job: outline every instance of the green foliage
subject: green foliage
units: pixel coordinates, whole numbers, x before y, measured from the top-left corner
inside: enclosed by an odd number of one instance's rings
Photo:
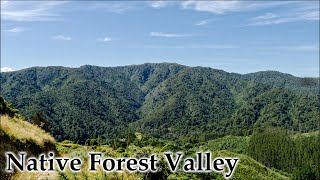
[[[88,161],[88,151],[102,152],[105,156],[116,157],[146,157],[153,152],[160,156],[159,172],[142,174],[138,173],[89,173],[85,171],[79,173],[67,172],[58,174],[61,179],[90,179],[94,178],[105,179],[222,179],[222,175],[217,173],[198,173],[194,174],[178,172],[171,173],[160,154],[165,151],[183,151],[188,157],[200,149],[215,152],[215,156],[228,157],[240,157],[241,162],[233,178],[238,179],[287,179],[287,175],[293,179],[319,179],[320,141],[319,132],[299,134],[293,131],[304,132],[313,131],[317,129],[319,114],[319,104],[314,94],[303,95],[283,88],[274,88],[264,85],[257,86],[256,82],[246,81],[244,86],[238,89],[228,89],[236,87],[219,88],[213,91],[218,94],[214,99],[206,92],[218,87],[218,81],[208,87],[207,83],[203,88],[202,97],[192,92],[198,92],[202,89],[193,88],[190,92],[191,84],[180,82],[172,77],[164,81],[160,86],[153,86],[155,82],[149,84],[153,89],[146,95],[141,107],[137,108],[135,113],[140,119],[126,124],[117,120],[113,120],[114,125],[111,129],[122,130],[109,137],[106,130],[98,132],[93,126],[89,126],[87,134],[96,138],[88,138],[84,141],[85,147],[73,142],[82,142],[81,136],[74,136],[76,140],[65,140],[55,145],[59,153],[73,157],[79,157],[86,162]],[[189,69],[176,77],[183,79],[189,77],[195,82],[200,81],[201,71]],[[17,116],[16,111],[5,101],[1,97],[1,113]],[[31,119],[32,123],[42,126],[47,122],[41,113],[36,113]],[[226,104],[231,110],[214,113],[206,112],[205,108],[217,108]],[[79,128],[88,124],[75,124],[81,127],[71,126],[65,129]],[[223,136],[227,134],[246,135],[254,133],[250,136]],[[7,146],[13,143],[4,135],[2,140],[7,140]],[[234,99],[227,97],[225,101],[219,99],[220,96],[224,97],[231,95]],[[214,80],[209,76],[201,78],[208,78],[210,82]],[[218,74],[214,74],[215,78],[221,78]],[[212,101],[220,106],[211,105]],[[210,117],[207,121],[201,118]],[[135,133],[135,128],[141,130]],[[59,126],[66,126],[62,122]],[[177,138],[173,140],[168,140],[173,137]],[[177,83],[171,87],[171,83]],[[52,117],[50,113],[47,117]],[[158,124],[154,124],[156,119]],[[132,129],[124,128],[128,126]],[[66,133],[71,133],[67,129]],[[165,94],[159,95],[160,92]]]
[[[77,144],[76,145],[73,141],[69,140],[64,140],[63,142],[57,143],[56,142],[56,147],[59,153],[60,152],[62,154],[64,154],[72,152],[82,147],[81,145]]]
[[[9,100],[20,110],[21,114],[29,119],[38,112],[43,112],[43,118],[48,120],[48,128],[57,141],[68,139],[84,145],[87,139],[98,139],[102,143],[107,143],[118,137],[135,132],[147,133],[156,138],[163,138],[191,144],[204,142],[229,135],[251,135],[254,128],[266,125],[277,126],[299,132],[309,132],[316,131],[318,127],[319,111],[317,78],[300,78],[277,72],[263,72],[241,75],[203,67],[189,67],[176,64],[162,63],[106,68],[108,67],[84,66],[77,68],[53,67],[36,67],[13,72],[1,73],[2,92],[5,98]],[[129,140],[125,142],[117,142],[121,147],[126,148]],[[143,147],[142,142],[135,142]]]
[[[125,149],[119,148],[115,149],[108,145],[96,146],[82,147],[75,149],[69,151],[68,157],[79,157],[84,160],[84,166],[82,171],[78,173],[74,173],[70,171],[66,171],[64,174],[60,174],[61,178],[76,179],[147,179],[200,179],[224,179],[221,173],[214,172],[210,173],[185,173],[181,171],[173,172],[170,171],[162,153],[164,147],[154,146],[148,146],[140,147],[136,146],[132,143]],[[146,172],[148,173],[126,173],[128,172],[120,173],[107,173],[100,170],[97,172],[88,172],[86,167],[88,162],[88,158],[85,158],[87,153],[93,151],[103,153],[105,157],[137,157],[135,158],[147,157],[151,154],[156,154],[159,160],[157,167],[158,171],[154,173]],[[260,163],[246,155],[239,154],[227,151],[210,151],[213,153],[213,157],[239,157],[240,161],[234,174],[233,179],[289,179],[284,174],[266,167]],[[165,151],[177,152],[174,149],[178,149],[186,153],[186,149],[178,145],[180,147],[166,146]],[[201,150],[201,148],[195,146],[195,151]],[[168,142],[168,144],[174,144],[174,142]],[[194,156],[194,154],[185,156]]]
[[[38,112],[33,116],[31,118],[31,123],[35,125],[36,125],[41,128],[47,132],[50,132],[50,130],[48,126],[48,122],[47,120],[43,118],[43,113],[39,112]]]
[[[225,136],[225,137],[212,140],[209,140],[208,143],[208,148],[210,151],[214,151],[225,150],[241,154],[245,154],[248,152],[249,140],[250,138],[247,136]]]
[[[289,159],[293,156],[293,149],[292,147],[294,144],[293,138],[284,131],[279,128],[273,129],[275,128],[268,128],[264,129],[259,129],[258,132],[254,133],[250,139],[249,154],[260,162],[264,164],[269,167],[273,167],[277,169],[282,169],[280,168],[286,166],[286,170],[292,169],[293,164],[288,164]]]
[[[285,130],[278,128],[274,128],[266,127],[263,129],[259,129],[254,133],[250,139],[249,146],[249,154],[255,159],[267,166],[271,167],[291,173],[293,173],[295,178],[300,179],[320,179],[319,168],[319,162],[320,158],[319,133],[313,136],[304,136],[300,135],[294,136],[289,133]]]
[[[289,74],[277,72],[278,71],[261,71],[263,72],[252,73],[244,75],[244,78],[249,80],[253,80],[258,82],[262,82],[265,84],[271,84],[273,87],[284,88],[303,94],[318,94],[319,89],[318,84],[319,86],[319,78],[315,78],[305,77],[303,78],[295,77]]]
[[[7,103],[3,98],[3,97],[0,96],[0,114],[3,115],[7,115],[12,118],[13,117],[16,115],[17,115],[18,110],[14,109],[11,105],[12,104]]]
[[[99,144],[97,140],[95,139],[87,139],[85,143],[86,146],[97,146]]]
[[[247,155],[239,154],[227,151],[218,151],[214,153],[213,152],[214,156],[221,157],[238,157],[240,160],[236,170],[232,178],[233,179],[241,179],[239,180],[246,179],[289,179],[284,173],[276,171],[265,166],[259,162],[248,156]]]

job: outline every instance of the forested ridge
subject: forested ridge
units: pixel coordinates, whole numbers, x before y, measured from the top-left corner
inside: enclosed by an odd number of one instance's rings
[[[233,179],[320,179],[319,170],[320,165],[319,140],[319,78],[301,78],[274,71],[266,71],[242,75],[204,67],[188,67],[177,64],[161,63],[114,67],[83,66],[79,68],[53,67],[35,67],[13,72],[1,73],[1,114],[6,116],[5,122],[9,123],[8,129],[16,130],[14,118],[19,118],[22,124],[24,119],[52,134],[59,143],[56,143],[59,153],[75,154],[84,158],[88,151],[102,152],[107,155],[117,157],[126,157],[147,156],[151,153],[167,151],[177,152],[181,151],[190,156],[199,150],[213,152],[218,156],[238,156],[241,160]],[[84,171],[78,174],[67,172],[57,174],[60,179],[113,178],[135,179],[139,178],[152,179],[223,179],[221,175],[216,173],[171,173],[164,163],[160,163],[161,170],[154,174],[110,174],[99,172],[94,174]],[[9,145],[15,142],[8,142]]]
[[[101,67],[85,65],[78,68],[54,67],[34,67],[13,72],[1,73],[1,92],[3,97],[10,102],[30,121],[35,114],[41,112],[48,121],[48,128],[53,136],[59,141],[69,139],[82,144],[88,139],[100,139],[107,141],[119,136],[134,132],[140,132],[149,134],[154,137],[181,141],[186,143],[191,142],[202,142],[227,135],[251,135],[254,129],[266,125],[280,127],[295,132],[312,132],[319,129],[319,78],[301,78],[279,72],[267,71],[242,75],[204,67],[190,67],[177,64],[165,63],[159,64],[147,64],[116,67]]]

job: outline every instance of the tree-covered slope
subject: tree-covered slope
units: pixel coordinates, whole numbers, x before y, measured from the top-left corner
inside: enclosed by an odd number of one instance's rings
[[[163,137],[188,141],[201,141],[231,134],[237,135],[250,134],[254,127],[268,124],[302,132],[314,131],[318,128],[319,110],[317,78],[300,78],[277,72],[262,72],[243,75],[202,67],[190,67],[169,63],[147,64],[118,67],[111,67],[83,66],[79,68],[51,67],[35,67],[13,72],[1,73],[1,93],[7,99],[24,115],[29,118],[40,110],[48,120],[51,132],[58,141],[70,139],[83,144],[88,138],[98,138],[107,140],[130,131],[138,131],[150,133],[157,137]]]
[[[200,127],[205,127],[209,121],[218,121],[225,118],[229,118],[235,109],[236,103],[232,94],[228,80],[225,72],[218,71],[207,68],[186,68],[178,73],[177,75],[168,79],[156,87],[153,91],[146,95],[144,103],[140,110],[141,111],[142,118],[133,124],[141,130],[145,129],[155,134],[161,134],[171,136],[180,136],[180,134],[186,134],[186,129],[188,129],[191,134]]]
[[[302,78],[296,77],[292,75],[275,71],[263,71],[255,73],[251,73],[244,75],[245,80],[246,79],[253,80],[263,83],[271,85],[275,87],[283,87],[292,90],[296,92],[305,93],[318,93],[319,91],[318,85],[319,83],[319,78],[305,77]]]

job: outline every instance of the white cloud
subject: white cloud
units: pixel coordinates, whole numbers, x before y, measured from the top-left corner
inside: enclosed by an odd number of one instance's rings
[[[191,35],[185,34],[175,34],[171,33],[157,32],[150,32],[150,36],[155,37],[164,37],[168,38],[183,37],[189,36]]]
[[[286,8],[285,12],[293,16],[292,17],[278,20],[274,22],[266,22],[265,24],[279,23],[286,22],[297,21],[294,19],[309,20],[319,20],[319,1],[263,1],[259,2],[253,1],[227,0],[229,1],[224,0],[210,1],[203,1],[190,0],[186,1],[182,1],[180,4],[182,9],[186,9],[203,12],[207,12],[215,14],[224,14],[228,12],[236,12],[253,11],[257,11],[263,9],[267,9],[273,7],[280,7]],[[255,16],[256,20],[267,20],[272,18],[276,18],[274,13],[269,13],[256,17]],[[293,17],[298,16],[298,19]]]
[[[106,37],[102,38],[99,38],[98,41],[104,42],[108,42],[112,41],[112,38],[110,37]]]
[[[241,2],[237,1],[195,1],[191,0],[189,1],[183,1],[181,4],[182,8],[185,9],[192,9],[198,11],[202,11],[214,13],[219,14],[223,14],[224,12],[237,10],[241,4]]]
[[[18,33],[26,31],[26,29],[21,27],[14,27],[14,28],[6,30],[7,32],[14,33]]]
[[[214,20],[212,19],[204,19],[206,20],[202,20],[194,24],[197,26],[203,26],[208,24],[212,22]]]
[[[267,13],[263,15],[262,15],[252,18],[252,20],[263,20],[272,19],[277,17],[278,16],[272,13]]]
[[[10,72],[15,70],[9,67],[1,67],[1,72]]]
[[[247,25],[253,26],[270,25],[274,25],[278,24],[294,22],[301,21],[315,21],[319,20],[319,12],[314,11],[312,12],[302,12],[286,14],[278,15],[274,15],[273,13],[273,16],[269,15],[265,15],[254,17],[250,19],[250,23]]]
[[[101,2],[95,3],[89,6],[88,9],[96,11],[97,10],[101,10],[106,12],[117,13],[123,13],[131,10],[136,8],[135,2],[123,2],[119,1],[117,2]]]
[[[105,42],[108,42],[112,40],[110,39],[112,38],[106,37],[102,40]]]
[[[167,6],[175,3],[176,2],[164,1],[153,1],[149,3],[151,7],[158,9],[165,7],[167,7]]]
[[[320,10],[316,11],[315,10],[310,12],[305,12],[305,13],[300,15],[300,18],[306,20],[319,20],[319,11]]]
[[[59,35],[54,36],[52,38],[53,40],[57,40],[70,41],[72,38],[69,36]]]
[[[54,9],[60,5],[67,3],[64,1],[29,1],[25,2],[21,1],[1,1],[1,17],[3,20],[10,21],[53,21],[60,20],[60,15],[56,13],[53,12]]]
[[[274,14],[276,13],[268,13],[258,16],[254,17],[250,19],[248,25],[252,26],[271,25],[294,22],[303,21],[319,21],[319,2],[292,2],[291,6],[288,6],[288,11],[283,11],[280,13]]]

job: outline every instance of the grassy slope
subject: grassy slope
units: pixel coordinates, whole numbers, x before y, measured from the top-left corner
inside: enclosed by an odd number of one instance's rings
[[[42,148],[45,148],[46,143],[52,144],[56,143],[55,142],[54,138],[43,130],[36,126],[29,123],[28,122],[21,119],[15,117],[11,118],[7,116],[1,116],[1,130],[7,135],[14,141],[26,142],[29,141],[33,142],[37,145]]]
[[[43,174],[35,173],[21,173],[9,174],[1,171],[5,169],[6,161],[4,154],[6,151],[10,151],[16,153],[20,151],[24,151],[27,152],[28,156],[38,156],[38,154],[43,153],[50,151],[55,151],[55,141],[53,137],[40,128],[29,123],[20,118],[16,117],[11,118],[5,115],[1,115],[0,138],[1,142],[0,155],[1,153],[0,160],[0,164],[1,168],[0,177],[6,179],[13,175],[12,179],[21,179],[23,176],[23,179],[32,179],[45,176]]]

